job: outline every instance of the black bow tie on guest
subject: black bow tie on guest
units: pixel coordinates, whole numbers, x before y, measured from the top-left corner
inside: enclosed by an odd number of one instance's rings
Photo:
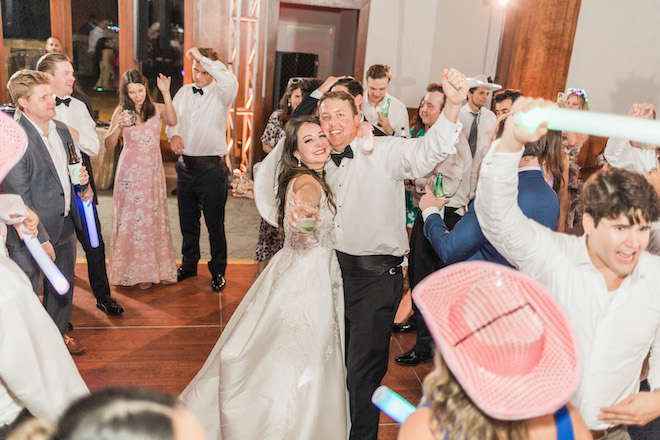
[[[71,98],[61,99],[58,97],[56,97],[56,106],[58,106],[61,104],[63,104],[67,106],[67,108],[70,104],[71,100]]]
[[[192,87],[193,93],[193,94],[198,93],[201,95],[199,96],[203,96],[204,92],[202,88],[198,88],[194,86]]]
[[[354,154],[352,150],[350,145],[344,149],[342,153],[333,153],[331,154],[331,158],[336,165],[337,166],[339,166],[343,158],[347,158],[350,159],[354,158]]]

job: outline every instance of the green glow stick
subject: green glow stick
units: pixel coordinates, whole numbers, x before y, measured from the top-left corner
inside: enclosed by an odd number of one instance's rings
[[[617,115],[550,107],[535,107],[526,112],[519,112],[514,115],[514,120],[517,125],[531,132],[535,131],[542,122],[547,122],[550,130],[573,132],[605,137],[612,137],[649,143],[655,145],[660,145],[660,122],[649,120]]]

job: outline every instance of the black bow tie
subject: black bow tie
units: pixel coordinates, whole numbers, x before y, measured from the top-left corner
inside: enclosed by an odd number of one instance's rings
[[[342,153],[333,153],[331,154],[331,158],[336,165],[337,166],[339,166],[343,158],[353,159],[354,155],[350,145],[344,149]]]
[[[202,88],[198,88],[194,86],[192,87],[193,93],[193,94],[198,93],[201,95],[202,97],[204,92]]]
[[[58,97],[56,97],[56,106],[58,106],[61,104],[63,104],[67,106],[67,108],[70,104],[71,100],[71,98],[61,99]]]

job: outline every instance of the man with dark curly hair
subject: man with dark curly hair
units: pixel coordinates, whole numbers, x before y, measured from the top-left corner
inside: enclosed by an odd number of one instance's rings
[[[574,328],[584,363],[580,384],[571,402],[579,410],[595,439],[628,440],[627,425],[645,424],[660,415],[660,391],[639,392],[639,378],[648,355],[648,379],[651,390],[658,390],[660,382],[660,270],[660,258],[647,252],[651,224],[660,218],[660,207],[657,193],[642,175],[622,169],[606,169],[592,176],[585,184],[582,191],[584,236],[576,237],[554,232],[526,218],[517,205],[517,166],[524,143],[536,140],[548,130],[542,125],[533,133],[516,125],[514,117],[509,117],[502,138],[494,143],[482,163],[476,199],[476,213],[484,235],[498,251],[520,270],[543,284],[562,307]],[[526,111],[538,105],[550,106],[555,104],[540,99],[520,98],[514,104],[510,112]]]

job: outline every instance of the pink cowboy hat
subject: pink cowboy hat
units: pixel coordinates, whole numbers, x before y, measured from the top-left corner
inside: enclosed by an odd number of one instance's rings
[[[519,272],[501,265],[485,262],[468,262],[452,265],[427,277],[414,289],[413,298],[426,322],[445,362],[474,404],[491,417],[502,420],[521,420],[552,413],[567,403],[578,385],[580,364],[576,341],[572,330],[563,312],[542,286]]]
[[[16,164],[25,153],[27,146],[27,137],[23,129],[14,121],[8,116],[0,111],[0,182],[4,179],[9,172]]]

